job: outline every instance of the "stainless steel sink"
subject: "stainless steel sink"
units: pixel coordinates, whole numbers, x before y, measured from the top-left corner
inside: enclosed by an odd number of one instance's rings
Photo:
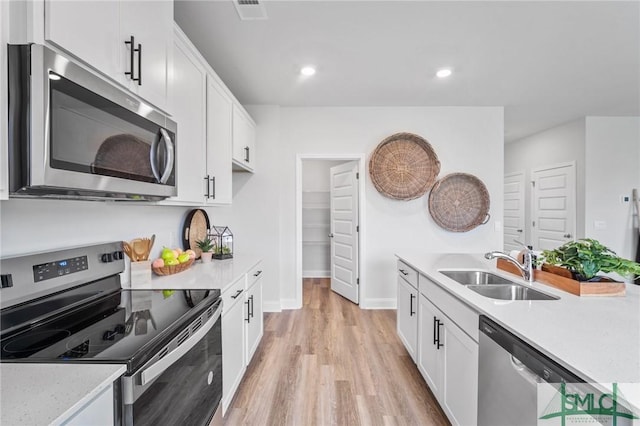
[[[516,284],[502,284],[500,285],[468,285],[467,288],[483,296],[495,299],[504,300],[558,300],[558,297],[552,296],[524,286]]]
[[[500,300],[558,300],[558,297],[552,296],[519,284],[495,274],[486,271],[468,270],[441,270],[440,273],[467,287],[471,290],[483,296]]]
[[[463,285],[482,285],[505,284],[515,284],[514,282],[500,276],[484,271],[462,270],[445,270],[440,272],[444,275]]]

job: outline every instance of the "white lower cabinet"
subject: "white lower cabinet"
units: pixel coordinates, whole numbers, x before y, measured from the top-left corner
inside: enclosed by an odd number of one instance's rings
[[[222,294],[223,302],[222,327],[223,367],[223,414],[225,413],[242,378],[246,369],[245,356],[245,328],[244,321],[245,313],[243,300],[246,277],[243,276],[231,286]]]
[[[259,344],[263,334],[263,320],[262,297],[262,270],[259,263],[258,267],[253,269],[248,275],[248,289],[246,295],[246,307],[245,311],[246,329],[246,364],[249,364]]]
[[[473,340],[421,293],[419,308],[420,323],[419,352],[418,367],[428,385],[436,397],[446,415],[453,424],[462,425],[473,425],[477,423],[477,403],[478,353],[478,343]]]
[[[261,340],[263,333],[262,280],[261,262],[258,264],[222,292],[223,305],[222,324],[223,370],[223,395],[222,399],[223,415],[225,414],[253,356]]]
[[[477,424],[478,376],[478,313],[425,276],[403,262],[398,260],[398,274],[397,327],[398,335],[451,423],[455,425],[473,425]]]
[[[417,301],[418,290],[411,285],[402,277],[398,276],[397,281],[397,331],[400,338],[403,342],[412,359],[416,362],[417,351],[418,329],[418,299]]]
[[[114,420],[114,398],[113,385],[110,385],[88,402],[69,418],[60,424],[67,426],[95,425],[97,426],[102,425],[106,426],[116,424]]]

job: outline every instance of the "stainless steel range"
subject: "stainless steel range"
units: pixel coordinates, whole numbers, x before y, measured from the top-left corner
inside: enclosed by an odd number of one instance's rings
[[[115,385],[114,411],[118,424],[129,425],[186,424],[193,425],[221,424],[222,371],[221,316],[222,303],[219,290],[203,291],[157,291],[121,289],[119,274],[125,269],[121,242],[109,243],[0,259],[1,285],[0,295],[1,345],[1,362],[66,363],[122,363],[128,368],[125,374]]]

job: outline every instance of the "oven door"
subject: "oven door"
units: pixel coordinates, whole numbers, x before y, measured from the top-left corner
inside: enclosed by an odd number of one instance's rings
[[[123,377],[123,424],[136,426],[165,424],[178,425],[208,425],[214,415],[221,414],[219,408],[222,397],[222,357],[221,318],[222,302],[218,300],[140,369],[131,375]]]
[[[48,48],[35,45],[9,45],[9,82],[10,158],[13,172],[10,177],[11,192],[15,195],[54,195],[78,198],[106,197],[129,199],[159,199],[175,195],[175,147],[177,126],[163,114]]]

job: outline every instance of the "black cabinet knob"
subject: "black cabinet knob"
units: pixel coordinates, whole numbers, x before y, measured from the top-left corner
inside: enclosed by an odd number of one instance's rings
[[[1,282],[1,288],[6,288],[13,287],[12,276],[11,274],[3,274],[0,276]]]

